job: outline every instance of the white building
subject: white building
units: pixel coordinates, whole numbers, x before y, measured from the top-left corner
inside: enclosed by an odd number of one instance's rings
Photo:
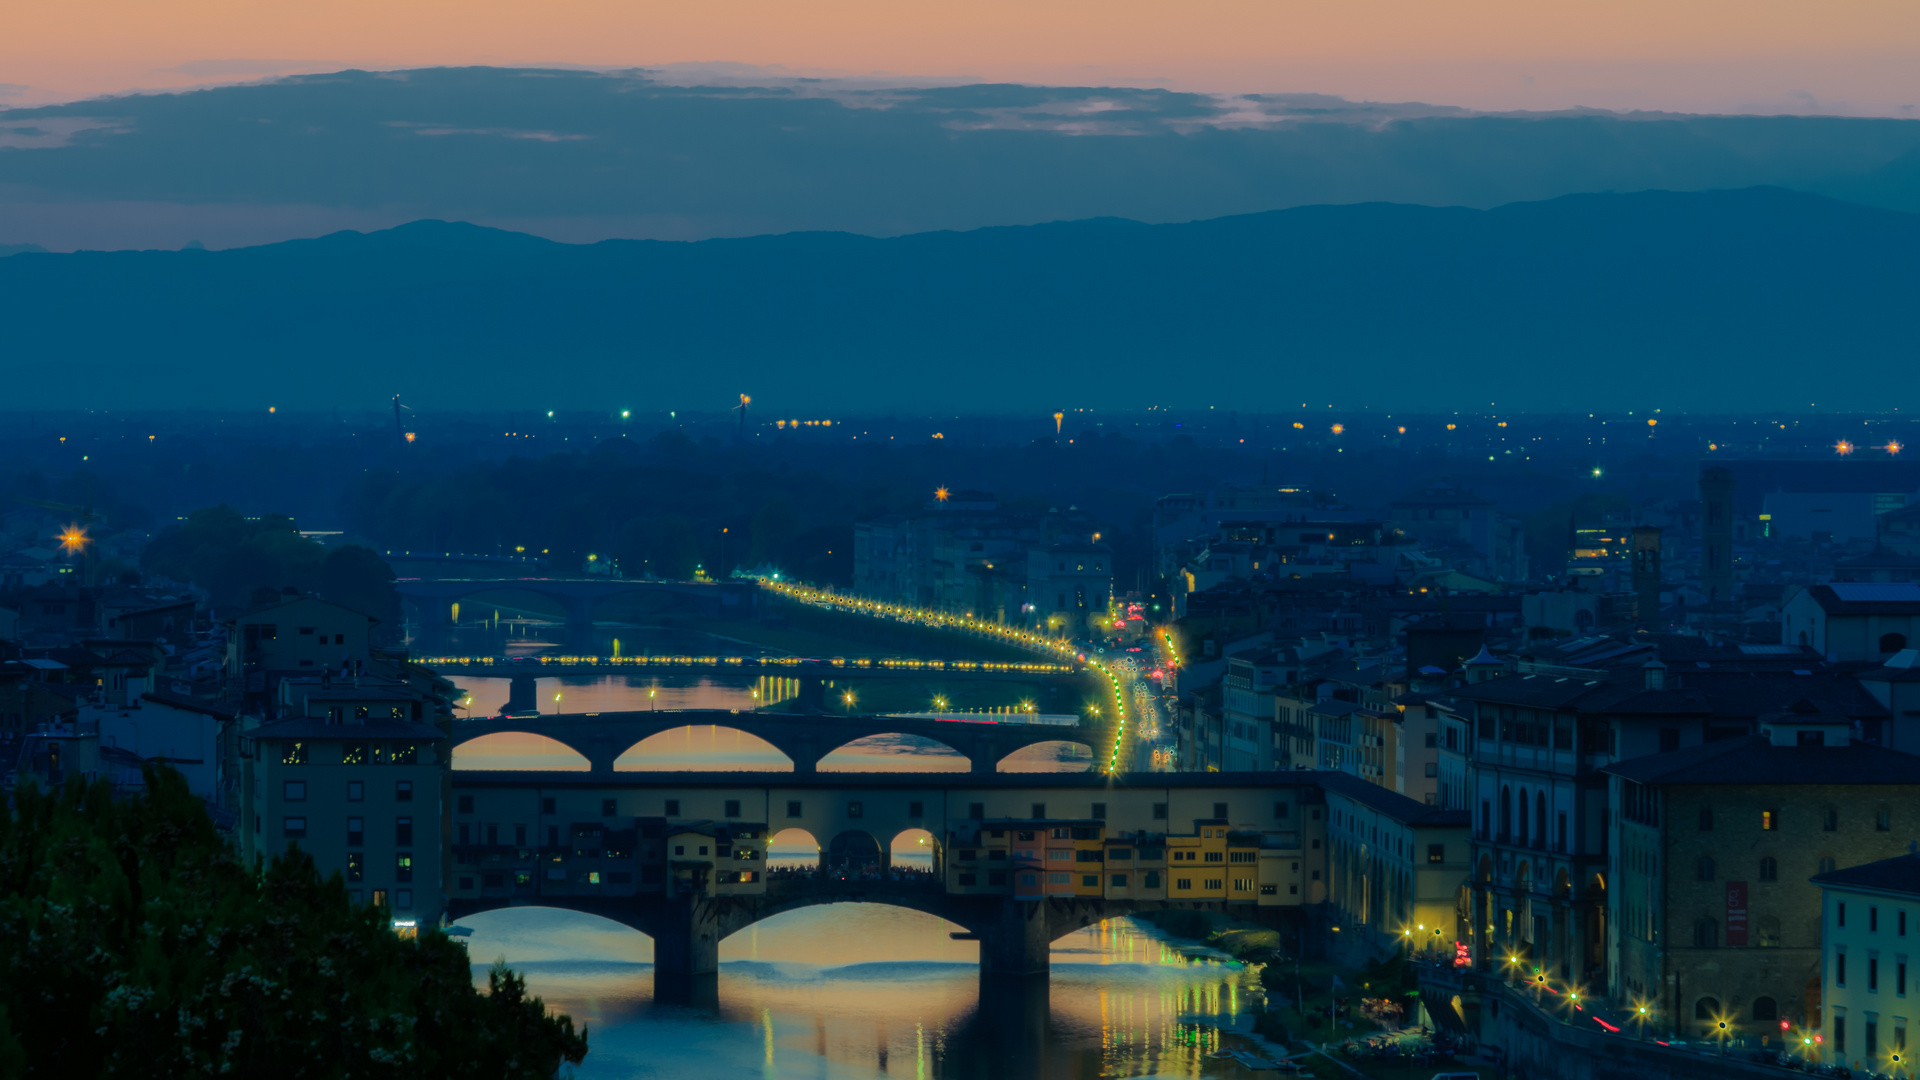
[[[1910,854],[1820,874],[1811,879],[1822,888],[1821,1050],[1818,1055],[1823,1061],[1890,1075],[1911,1077],[1914,1071],[1909,1059],[1908,1028],[1916,1016],[1910,959],[1920,931],[1920,854]]]

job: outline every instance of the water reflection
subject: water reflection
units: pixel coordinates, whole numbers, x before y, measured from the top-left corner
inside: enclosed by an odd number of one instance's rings
[[[708,1009],[671,1005],[653,1000],[650,940],[603,920],[549,909],[525,908],[468,917],[477,974],[498,957],[524,970],[534,990],[592,1028],[592,1051],[578,1074],[583,1077],[930,1077],[1188,1077],[1237,1075],[1206,1055],[1247,1025],[1249,1008],[1261,999],[1253,972],[1200,951],[1179,950],[1145,925],[1123,918],[1070,935],[1054,945],[1052,976],[1036,980],[983,980],[977,971],[978,945],[949,939],[950,924],[918,912],[853,903],[805,909],[769,919],[723,941],[716,1000]]]

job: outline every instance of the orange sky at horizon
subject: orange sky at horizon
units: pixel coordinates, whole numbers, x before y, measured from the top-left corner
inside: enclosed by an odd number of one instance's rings
[[[559,63],[614,67],[714,61],[775,66],[800,74],[952,78],[1059,84],[1121,84],[1219,92],[1317,92],[1382,101],[1416,100],[1486,109],[1607,108],[1912,116],[1920,102],[1920,5],[1907,0],[1857,0],[1821,6],[1785,0],[1616,0],[1603,6],[1515,0],[1320,0],[1216,0],[1207,7],[1156,0],[990,0],[941,6],[870,0],[818,0],[808,6],[759,0],[678,3],[588,0],[507,3],[500,0],[347,0],[298,6],[249,0],[102,0],[88,5],[15,5],[0,46],[0,104],[27,105],[139,90],[161,90],[344,67],[392,68],[476,64],[519,66]]]

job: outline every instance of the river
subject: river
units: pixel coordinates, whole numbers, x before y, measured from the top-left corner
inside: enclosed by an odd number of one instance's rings
[[[477,982],[501,959],[526,975],[531,989],[590,1029],[590,1054],[576,1074],[583,1078],[952,1078],[1244,1076],[1238,1065],[1207,1056],[1225,1044],[1243,1042],[1261,993],[1255,972],[1203,948],[1172,942],[1151,926],[1125,917],[1071,934],[1053,945],[1051,975],[1035,980],[982,979],[976,943],[950,939],[956,927],[930,915],[879,905],[853,904],[809,908],[774,917],[722,942],[716,999],[693,1004],[654,1001],[651,939],[621,925],[582,914],[540,907],[497,911],[465,917]],[[537,694],[542,714],[693,708],[749,710],[761,706],[757,681],[613,676],[541,677]],[[659,735],[622,755],[616,769],[787,769],[788,760],[767,743],[728,728],[690,727]],[[822,770],[965,771],[966,760],[943,747],[902,736],[885,736],[850,744],[821,762]],[[502,735],[466,744],[456,753],[454,768],[585,769],[584,759],[533,735]],[[1033,748],[1001,767],[1020,771],[1086,771],[1093,761],[1084,747],[1061,744]],[[460,677],[471,715],[488,715],[507,699],[506,679]],[[768,865],[812,865],[819,851],[807,841],[775,836]],[[498,632],[472,644],[495,647],[493,654],[543,651],[538,633]],[[893,841],[893,863],[931,867],[930,852],[910,833]],[[688,651],[696,642],[654,640],[655,651]]]

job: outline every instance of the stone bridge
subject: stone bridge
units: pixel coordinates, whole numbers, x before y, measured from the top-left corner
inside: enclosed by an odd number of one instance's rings
[[[1043,684],[1051,704],[1068,684],[1088,678],[1086,672],[1064,664],[1036,660],[1019,662],[918,660],[893,658],[838,658],[828,661],[775,657],[709,657],[661,656],[624,658],[422,658],[420,662],[447,676],[466,675],[509,679],[509,699],[501,711],[509,715],[538,712],[535,684],[540,677],[655,674],[695,677],[759,677],[791,680],[797,691],[791,706],[804,713],[822,713],[830,707],[827,686],[872,681],[952,681]]]
[[[514,716],[458,720],[454,722],[451,747],[499,733],[530,733],[553,739],[586,758],[593,773],[613,773],[615,761],[630,748],[654,735],[691,726],[718,726],[738,730],[766,741],[792,760],[795,773],[817,773],[820,760],[848,743],[874,735],[899,734],[932,740],[967,758],[973,773],[994,773],[1000,761],[1024,747],[1061,741],[1087,745],[1097,759],[1101,741],[1110,741],[1110,734],[1096,729],[1036,724],[931,720],[883,716],[682,710],[547,716]]]
[[[962,928],[958,936],[979,940],[983,972],[1017,975],[1046,972],[1053,940],[1111,918],[1168,908],[1223,912],[1274,923],[1304,917],[1307,906],[1324,901],[1325,839],[1322,774],[1307,772],[1232,774],[609,773],[454,770],[449,917],[516,907],[552,907],[587,912],[634,928],[654,938],[656,980],[711,977],[717,970],[719,941],[758,922],[798,908],[837,903],[882,903],[932,914]],[[802,833],[828,852],[879,851],[878,874],[865,877],[850,861],[792,873],[774,871],[735,883],[718,872],[734,865],[765,867],[764,861],[714,863],[716,885],[689,891],[636,871],[651,866],[685,868],[693,849],[669,855],[663,845],[689,831],[716,838],[737,835],[752,845]],[[1067,862],[992,862],[976,845],[1014,842],[977,839],[994,829],[1050,832],[1056,839],[1021,843],[1079,844]],[[982,866],[1072,868],[1068,881],[1029,896],[972,869]],[[893,869],[886,852],[909,835],[930,846],[931,873]],[[1107,865],[1098,857],[1110,841],[1138,855]],[[1150,857],[1165,863],[1153,882],[1111,879],[1147,871]],[[1220,847],[1216,856],[1198,857],[1203,832]],[[1183,844],[1191,848],[1184,863],[1166,853]],[[1244,858],[1227,856],[1228,833]],[[1089,834],[1058,841],[1061,829]]]

